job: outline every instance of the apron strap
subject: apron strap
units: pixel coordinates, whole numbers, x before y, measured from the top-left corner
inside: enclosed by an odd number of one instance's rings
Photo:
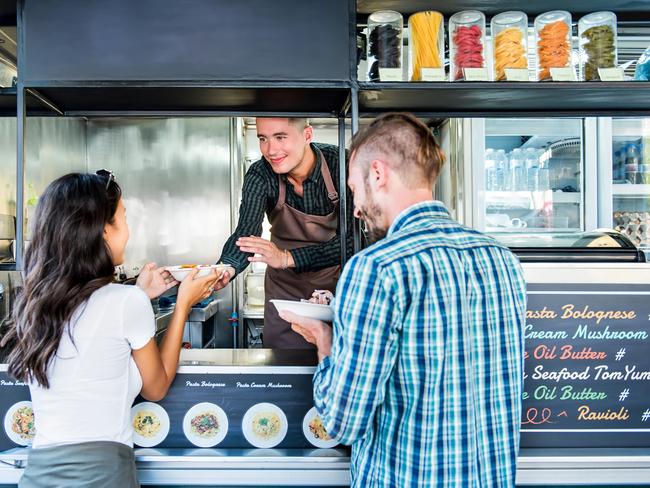
[[[279,211],[285,203],[286,199],[286,183],[284,179],[284,175],[278,175],[279,191],[278,199],[274,210]]]
[[[328,197],[334,206],[338,205],[339,201],[339,195],[334,185],[328,165],[326,160],[320,149],[316,148],[321,159],[321,173],[323,177],[326,188],[328,192]]]

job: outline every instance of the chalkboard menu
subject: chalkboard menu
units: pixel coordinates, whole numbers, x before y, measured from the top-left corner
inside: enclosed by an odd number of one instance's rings
[[[650,285],[550,285],[528,284],[528,307],[525,330],[525,375],[521,433],[521,447],[650,447]]]

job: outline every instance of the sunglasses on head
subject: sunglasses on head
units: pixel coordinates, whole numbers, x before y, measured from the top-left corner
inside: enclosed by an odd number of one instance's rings
[[[106,189],[107,191],[111,183],[115,181],[115,177],[112,171],[104,169],[100,169],[95,172],[96,175],[106,179]]]

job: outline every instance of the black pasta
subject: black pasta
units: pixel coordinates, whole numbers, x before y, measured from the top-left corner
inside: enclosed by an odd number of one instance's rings
[[[377,69],[377,79],[378,77],[378,68],[400,68],[401,32],[389,24],[376,26],[369,35],[368,41],[370,45],[370,53],[376,60],[378,64]],[[370,71],[373,72],[374,64]]]

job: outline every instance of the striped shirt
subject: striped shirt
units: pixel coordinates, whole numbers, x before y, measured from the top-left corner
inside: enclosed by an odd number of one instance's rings
[[[262,225],[265,214],[269,214],[276,206],[279,195],[278,175],[274,173],[269,163],[263,157],[251,165],[244,178],[238,224],[234,232],[225,244],[219,261],[233,266],[238,274],[249,265],[247,258],[253,254],[241,252],[235,243],[241,237],[258,236],[262,235]],[[288,181],[286,175],[281,175],[286,184],[286,204],[306,214],[323,216],[333,212],[335,208],[330,200],[321,172],[322,161],[316,148],[321,151],[327,162],[335,188],[339,193],[339,147],[327,144],[311,143],[312,149],[317,155],[315,168],[310,175],[303,183],[303,197],[299,196]],[[337,235],[332,239],[321,244],[303,247],[291,251],[295,264],[295,272],[312,271],[341,264],[340,236],[337,228]],[[347,250],[348,256],[353,254],[353,204],[351,192],[348,192],[347,207],[348,211]]]
[[[344,269],[337,287],[331,356],[321,360],[314,377],[314,399],[327,431],[343,443],[352,445],[352,478],[354,487],[514,487],[519,437],[523,375],[523,334],[526,300],[523,274],[518,260],[509,250],[488,237],[454,222],[441,202],[428,201],[417,204],[403,211],[391,225],[386,238],[354,256]]]

